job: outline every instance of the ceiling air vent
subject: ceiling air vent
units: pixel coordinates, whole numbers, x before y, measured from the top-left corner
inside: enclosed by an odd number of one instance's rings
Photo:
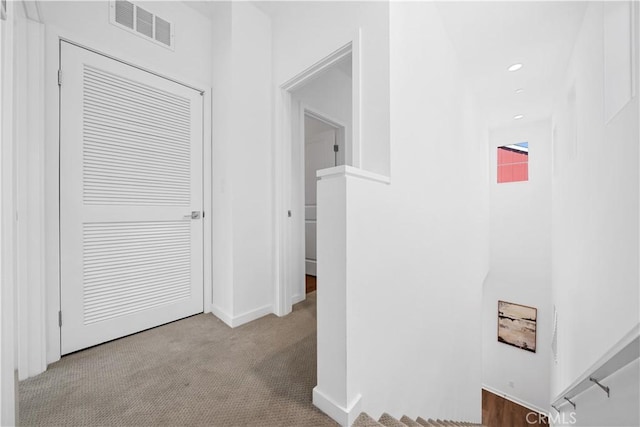
[[[159,42],[171,47],[171,24],[163,19],[156,16],[155,19],[155,39]]]
[[[140,33],[148,37],[153,37],[153,14],[145,10],[138,6],[136,6],[136,30]]]
[[[169,21],[156,15],[152,12],[148,10],[137,5],[136,3],[125,0],[110,0],[110,21],[113,25],[144,38],[154,43],[173,50],[174,48],[174,41],[173,24]]]
[[[125,0],[115,0],[115,22],[124,26],[130,29],[134,29],[134,8],[133,4]]]

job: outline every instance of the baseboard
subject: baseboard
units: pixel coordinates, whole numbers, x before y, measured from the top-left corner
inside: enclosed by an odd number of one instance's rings
[[[302,295],[297,295],[292,297],[292,305],[294,305],[305,300],[306,299],[306,295],[304,294],[300,294]]]
[[[329,397],[318,389],[318,386],[313,388],[313,404],[319,409],[342,426],[351,426],[361,411],[361,396],[359,393],[355,399],[351,402],[347,408],[341,406],[335,402]]]
[[[232,317],[225,312],[221,309],[212,304],[211,307],[211,313],[226,324],[231,327],[233,327],[232,324]]]
[[[232,319],[232,327],[237,327],[262,317],[268,314],[273,313],[273,306],[271,304],[246,312],[243,314],[236,316]]]
[[[249,311],[237,316],[232,316],[222,310],[214,305],[211,305],[211,313],[213,314],[229,326],[233,328],[237,327],[257,319],[269,314],[273,313],[273,309],[272,305],[267,305],[254,310]]]
[[[305,271],[306,275],[310,275],[315,276],[317,275],[317,261],[315,260],[305,259]]]
[[[516,397],[508,394],[484,384],[483,383],[482,389],[501,397],[512,402],[531,410],[545,415],[549,413],[549,410],[545,410]]]

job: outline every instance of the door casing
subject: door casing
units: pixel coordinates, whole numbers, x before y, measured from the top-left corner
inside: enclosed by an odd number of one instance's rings
[[[65,123],[60,115],[61,137],[61,153],[60,164],[67,163],[60,176],[60,193],[65,203],[60,205],[61,253],[61,330],[61,347],[63,353],[68,353],[203,311],[204,287],[203,279],[204,259],[202,252],[203,224],[201,219],[186,221],[182,217],[193,209],[201,211],[203,196],[203,152],[202,91],[80,46],[62,40],[61,66],[63,79],[60,90],[66,97],[59,100],[64,103]],[[83,202],[82,176],[83,152],[87,146],[82,142],[83,110],[82,99],[87,83],[82,84],[82,64],[90,64],[98,75],[116,75],[175,94],[188,100],[193,109],[189,118],[189,192],[190,205],[176,206],[175,200],[164,197],[154,205],[134,204],[121,200],[113,205],[104,200],[94,203]],[[82,307],[86,308],[82,298],[85,280],[81,279],[83,266],[83,227],[89,226],[103,238],[113,238],[112,226],[121,227],[124,221],[128,224],[126,229],[132,231],[137,244],[149,245],[147,239],[134,233],[156,233],[156,227],[166,227],[174,233],[187,231],[190,236],[189,251],[191,255],[188,266],[184,263],[174,264],[173,271],[189,269],[189,297],[169,301],[166,292],[164,305],[144,308],[138,306],[150,300],[139,300],[128,300],[129,305],[136,301],[135,310],[125,316],[113,314],[107,319],[83,324]],[[93,262],[114,273],[127,266],[105,267],[114,262],[117,251],[92,246]],[[122,161],[123,157],[111,150],[94,152],[93,161],[105,166],[99,159],[105,154],[115,161]],[[168,256],[167,251],[176,245],[163,247],[156,240],[155,251],[157,256]],[[118,243],[131,250],[138,251],[135,256],[141,256],[145,253],[128,245],[131,241]],[[128,227],[141,222],[152,221],[141,229]],[[139,274],[146,268],[140,263],[137,270],[130,270],[129,274]],[[177,239],[176,234],[165,235],[158,233],[157,238]],[[183,260],[186,252],[170,252]],[[163,161],[163,156],[157,156],[147,161]],[[94,275],[94,280],[103,280],[105,276]],[[104,197],[105,193],[98,189],[98,197]],[[146,294],[146,298],[153,298],[155,292]],[[111,180],[109,187],[120,185]],[[168,286],[177,281],[163,282]],[[141,286],[146,279],[139,277]],[[145,262],[155,262],[148,257]],[[124,165],[131,160],[124,158]],[[175,289],[168,292],[179,292]]]
[[[60,47],[63,42],[69,43],[180,83],[198,90],[203,94],[203,211],[205,215],[203,219],[203,255],[205,260],[212,258],[212,208],[213,204],[212,179],[212,89],[208,84],[183,76],[168,77],[152,70],[152,67],[145,67],[138,57],[115,56],[107,53],[111,48],[107,42],[89,39],[85,36],[71,32],[52,26],[47,26],[44,43],[46,60],[43,60],[45,77],[45,109],[47,113],[45,119],[45,167],[40,172],[45,183],[43,196],[44,202],[45,232],[45,280],[39,285],[46,294],[45,309],[45,330],[41,338],[46,344],[45,348],[47,365],[61,359],[61,333],[58,323],[58,314],[60,307],[60,175],[60,141],[59,136],[60,122],[59,88],[57,84],[58,71],[60,67]],[[211,313],[212,277],[212,263],[204,262],[204,313]]]
[[[360,168],[360,83],[360,32],[356,31],[348,42],[327,56],[280,85],[276,93],[275,107],[276,117],[274,157],[274,201],[273,205],[275,258],[274,263],[274,313],[279,316],[283,316],[291,312],[296,288],[300,269],[304,270],[304,256],[300,267],[300,257],[296,257],[296,252],[300,249],[295,245],[295,241],[304,241],[304,237],[296,236],[300,231],[300,226],[296,228],[290,218],[294,215],[304,216],[304,211],[295,211],[296,207],[292,205],[293,180],[300,178],[293,174],[294,169],[293,147],[299,134],[299,127],[296,123],[304,112],[293,100],[292,92],[304,85],[337,62],[351,55],[352,65],[352,113],[351,140],[345,151],[345,163]]]

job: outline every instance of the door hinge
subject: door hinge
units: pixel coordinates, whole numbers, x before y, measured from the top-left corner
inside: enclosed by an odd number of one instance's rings
[[[333,148],[335,153],[339,152],[339,146],[338,144],[334,144]]]
[[[206,217],[205,216],[205,211],[202,211],[202,218]]]
[[[62,325],[62,313],[60,310],[58,314],[59,327],[63,326]]]
[[[62,71],[60,68],[58,71],[58,85],[61,86],[62,84]]]

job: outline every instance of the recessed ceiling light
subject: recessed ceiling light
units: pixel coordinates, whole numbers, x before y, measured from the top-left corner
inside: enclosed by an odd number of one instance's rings
[[[508,71],[512,71],[510,72],[516,71],[522,68],[523,66],[524,65],[520,63],[516,63],[508,67]]]
[[[524,115],[520,114],[513,116],[513,119],[518,120],[524,118]]]
[[[519,88],[515,90],[516,95],[517,94],[519,94],[525,91],[524,90],[523,88]]]

